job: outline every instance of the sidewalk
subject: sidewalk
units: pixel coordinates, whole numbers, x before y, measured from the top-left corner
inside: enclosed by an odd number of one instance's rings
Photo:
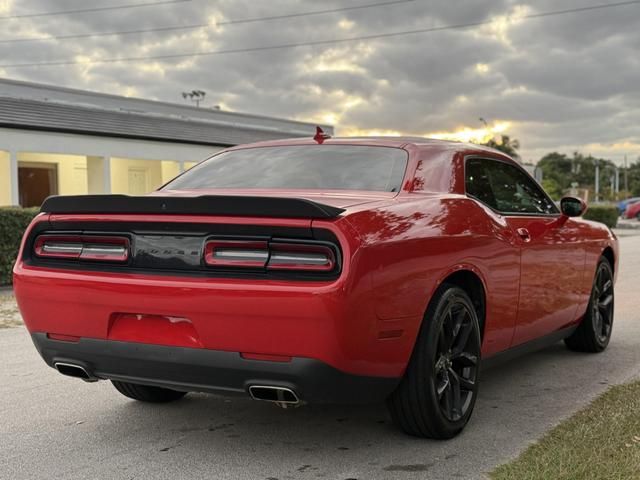
[[[616,229],[640,229],[640,222],[636,219],[624,219],[620,218],[617,224]]]
[[[0,287],[0,329],[23,325],[15,300],[12,289],[9,287]]]
[[[614,233],[619,237],[624,237],[640,235],[640,221],[633,219],[619,219],[616,228],[613,229]]]

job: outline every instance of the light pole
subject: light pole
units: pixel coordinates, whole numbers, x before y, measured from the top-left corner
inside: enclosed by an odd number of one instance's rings
[[[599,181],[599,162],[596,158],[595,161],[595,202],[598,203],[599,201],[599,186],[600,188]]]
[[[182,95],[184,99],[188,98],[192,101],[196,103],[196,107],[199,107],[200,102],[203,101],[206,95],[206,92],[201,90],[193,90],[190,92],[182,92]]]
[[[627,160],[627,156],[625,153],[624,160],[624,186],[625,194],[627,194],[628,190],[628,175]]]

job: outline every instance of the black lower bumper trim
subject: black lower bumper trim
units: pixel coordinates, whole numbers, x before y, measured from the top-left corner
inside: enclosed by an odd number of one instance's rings
[[[39,352],[48,365],[53,367],[56,362],[72,363],[81,366],[92,375],[98,378],[171,388],[176,390],[248,395],[248,388],[252,385],[280,386],[292,389],[303,402],[314,403],[372,403],[383,401],[397,386],[399,378],[361,376],[344,373],[320,361],[308,358],[295,357],[289,362],[275,362],[244,359],[236,352],[154,345],[138,343],[83,338],[78,342],[68,342],[49,339],[44,333],[33,333],[32,339]]]

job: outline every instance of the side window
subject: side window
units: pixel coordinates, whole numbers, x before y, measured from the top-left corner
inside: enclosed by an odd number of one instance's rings
[[[507,163],[493,160],[479,159],[468,159],[466,166],[466,176],[465,180],[467,193],[496,210],[505,214],[513,213],[518,214],[553,214],[558,213],[556,206],[551,202],[534,180],[518,168]]]
[[[476,158],[471,158],[466,161],[465,174],[465,184],[466,192],[481,202],[487,205],[495,210],[499,210],[497,202],[492,189],[489,175],[486,168],[489,161]]]

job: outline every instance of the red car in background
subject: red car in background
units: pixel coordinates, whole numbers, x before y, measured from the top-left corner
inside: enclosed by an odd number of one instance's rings
[[[559,209],[521,166],[503,153],[478,146],[417,138],[315,138],[257,143],[228,149],[201,163],[147,197],[130,197],[117,195],[50,197],[26,232],[14,271],[14,290],[23,318],[43,359],[61,373],[91,381],[108,378],[122,394],[141,401],[160,402],[176,400],[192,391],[247,395],[286,406],[312,402],[387,402],[393,421],[409,435],[448,439],[462,430],[471,415],[478,393],[480,366],[563,339],[570,349],[599,353],[607,346],[611,334],[618,253],[617,239],[606,226],[578,218],[587,207],[578,199],[564,198]]]
[[[626,219],[631,219],[635,218],[640,221],[640,202],[635,202],[627,205],[624,215]]]

